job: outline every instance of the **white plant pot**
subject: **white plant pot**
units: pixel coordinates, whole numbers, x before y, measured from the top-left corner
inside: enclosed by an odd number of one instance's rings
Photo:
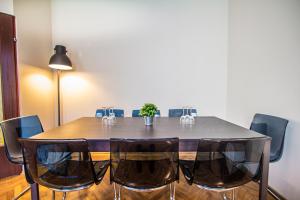
[[[153,117],[149,117],[148,116],[144,117],[144,121],[146,126],[149,126],[153,125]]]

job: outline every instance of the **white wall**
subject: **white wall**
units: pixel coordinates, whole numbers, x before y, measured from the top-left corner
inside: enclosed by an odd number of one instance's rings
[[[0,0],[0,12],[3,12],[4,13],[13,15],[13,0]]]
[[[55,125],[55,95],[56,89],[54,83],[53,74],[47,65],[52,52],[52,42],[51,19],[51,0],[14,0],[14,13],[16,17],[17,43],[18,66],[19,70],[20,106],[21,115],[29,115],[38,114],[45,130],[53,128]]]
[[[19,62],[28,64],[33,66],[46,67],[48,66],[49,58],[53,52],[52,47],[52,41],[51,18],[51,0],[14,0],[14,8],[16,19],[17,32],[18,40],[18,52]]]
[[[270,179],[269,184],[288,199],[293,200],[299,199],[300,193],[299,187],[300,183],[300,166],[299,157],[300,147],[299,143],[300,139],[300,36],[300,1],[296,0],[253,0],[249,1],[231,0],[229,4],[229,46],[228,91],[228,119],[248,128],[253,116],[256,112],[272,114],[286,118],[290,120],[287,132],[284,152],[282,159],[278,162],[271,164],[270,171]]]
[[[133,1],[129,0],[117,1],[104,0],[100,1],[87,0],[89,1],[54,0],[52,4],[52,19],[53,45],[58,44],[65,45],[76,68],[75,72],[66,72],[62,81],[64,118],[65,122],[84,116],[93,116],[96,108],[107,105],[123,108],[127,111],[127,115],[131,114],[131,109],[138,108],[145,102],[152,102],[158,105],[163,115],[167,115],[167,109],[171,107],[180,107],[184,105],[195,106],[201,115],[216,115],[221,117],[225,115],[227,81],[226,77],[227,61],[227,1],[212,0],[208,1],[177,1],[172,0],[162,1]]]
[[[38,115],[43,125],[44,130],[48,130],[54,128],[55,124],[55,120],[54,113],[55,109],[54,104],[54,100],[55,86],[53,80],[53,73],[46,68],[42,68],[34,66],[22,64],[19,67],[19,76],[20,82],[19,80],[20,90],[20,108],[22,116],[31,115]]]
[[[92,1],[52,0],[52,34],[53,44],[66,44],[75,67],[75,71],[64,73],[62,81],[64,118],[65,122],[83,116],[93,116],[96,108],[105,105],[112,105],[124,108],[129,111],[140,106],[145,102],[155,102],[166,116],[168,107],[192,105],[198,108],[201,115],[216,115],[224,118],[227,109],[227,119],[244,126],[248,127],[255,112],[274,114],[290,119],[283,158],[278,162],[270,165],[270,185],[289,199],[296,199],[300,195],[296,188],[300,184],[299,163],[296,157],[299,151],[300,111],[300,61],[300,0],[242,0],[220,1],[215,0],[191,1],[168,0],[162,1],[132,1],[128,0],[112,1]],[[35,106],[30,112],[39,112],[43,107]],[[34,62],[49,61],[46,55],[42,60],[37,58]],[[26,105],[38,103],[29,99]],[[25,69],[24,74],[30,74],[30,67]],[[32,87],[28,84],[24,94]],[[47,28],[51,22],[42,24]],[[28,20],[27,24],[35,24]]]

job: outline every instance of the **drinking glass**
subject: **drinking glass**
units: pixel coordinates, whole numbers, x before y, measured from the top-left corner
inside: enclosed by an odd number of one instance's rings
[[[186,119],[185,111],[185,107],[182,107],[182,114],[180,118],[180,123],[185,123]]]
[[[193,124],[195,120],[193,115],[192,113],[193,107],[191,106],[184,106],[182,109],[182,113],[183,113],[181,117],[180,118],[180,123],[185,124]]]
[[[107,111],[107,107],[102,107],[102,108],[104,111],[104,116],[102,117],[102,121],[107,121],[108,119]]]
[[[113,107],[111,107],[109,115],[112,120],[116,120],[114,119],[116,118],[115,115]]]
[[[108,111],[107,120],[105,121],[107,125],[110,125],[114,124],[115,118],[116,120],[115,114],[113,108],[114,107],[107,107],[107,113]]]
[[[192,113],[193,107],[190,106],[188,109],[189,111],[189,115],[188,116],[189,122],[187,123],[191,124],[194,123],[194,119],[195,121],[193,114]]]

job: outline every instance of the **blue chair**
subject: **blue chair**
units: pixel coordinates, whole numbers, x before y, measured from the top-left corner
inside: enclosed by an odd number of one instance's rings
[[[98,117],[102,117],[106,115],[108,116],[109,114],[109,109],[97,109],[96,112],[95,116]],[[122,109],[112,109],[112,111],[115,115],[115,117],[124,117],[124,110]]]
[[[271,144],[270,157],[270,162],[274,162],[280,160],[281,157],[283,152],[284,141],[286,129],[288,122],[288,120],[274,116],[262,114],[255,114],[255,115],[251,124],[250,129],[251,130],[258,132],[264,135],[266,135],[272,138]]]
[[[180,117],[184,114],[188,113],[189,115],[193,114],[197,115],[197,110],[195,109],[189,109],[191,110],[187,109],[169,109],[169,113],[168,116],[171,117]]]
[[[139,112],[140,114],[140,110],[132,110],[132,117],[140,117]],[[155,115],[155,117],[160,117],[161,115],[160,110],[158,110]]]

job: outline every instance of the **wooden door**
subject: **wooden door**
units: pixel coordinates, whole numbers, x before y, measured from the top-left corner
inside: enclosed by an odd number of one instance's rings
[[[18,80],[16,54],[15,24],[15,17],[4,13],[0,13],[0,56],[1,88],[1,92],[0,99],[2,96],[2,108],[0,114],[1,120],[12,118],[19,116],[19,105],[18,84]],[[3,145],[0,144],[0,160],[1,164],[0,173],[0,178],[22,173],[21,172],[21,167],[17,165],[11,164],[7,159],[5,154]]]

